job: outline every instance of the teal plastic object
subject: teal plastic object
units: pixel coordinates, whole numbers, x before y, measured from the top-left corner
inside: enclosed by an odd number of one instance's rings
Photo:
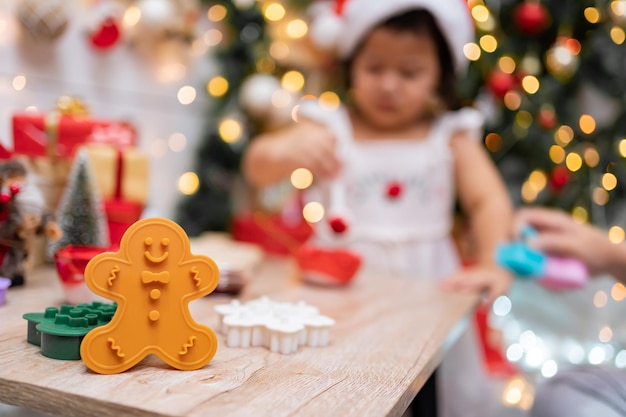
[[[500,265],[508,269],[521,278],[531,278],[543,276],[545,272],[548,258],[542,253],[532,249],[523,242],[512,242],[512,243],[500,245],[496,248],[496,262]]]
[[[518,278],[532,279],[549,290],[563,290],[578,289],[585,286],[589,278],[589,273],[585,264],[576,258],[565,258],[549,256],[528,246],[527,240],[538,234],[533,228],[526,226],[521,232],[522,241],[516,241],[497,247],[495,257],[498,264],[514,273]]]
[[[48,307],[42,312],[25,313],[22,317],[28,321],[27,336],[27,342],[41,347],[41,353],[45,356],[55,359],[66,360],[80,360],[80,345],[85,335],[93,329],[110,322],[115,313],[117,306],[113,304],[94,302],[95,303],[72,305],[64,304],[59,307]]]

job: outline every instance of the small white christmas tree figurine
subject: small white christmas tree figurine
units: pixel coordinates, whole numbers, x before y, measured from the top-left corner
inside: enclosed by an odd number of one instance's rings
[[[109,246],[108,232],[103,205],[90,168],[86,151],[82,148],[76,156],[69,178],[58,208],[56,217],[63,234],[61,239],[51,246],[51,253],[54,254],[59,248],[69,245],[98,246],[103,247]]]

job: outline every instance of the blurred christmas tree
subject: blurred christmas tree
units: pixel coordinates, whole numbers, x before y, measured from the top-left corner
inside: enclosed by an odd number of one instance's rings
[[[306,91],[320,92],[321,79],[319,59],[308,43],[307,34],[306,9],[311,0],[258,1],[254,0],[203,0],[208,6],[208,17],[216,25],[205,34],[205,40],[213,47],[211,56],[218,66],[217,73],[207,82],[206,90],[212,98],[213,105],[208,112],[206,136],[202,139],[195,163],[195,171],[198,185],[194,192],[184,198],[179,205],[177,220],[189,235],[195,235],[207,230],[228,230],[234,210],[232,197],[238,181],[241,156],[250,138],[261,132],[277,128],[291,120],[293,109]],[[329,92],[319,98],[332,102],[338,101],[335,93]]]
[[[500,0],[469,0],[469,5],[478,31],[476,44],[466,45],[466,55],[473,61],[468,78],[462,85],[464,95],[470,102],[476,97],[489,116],[485,141],[511,189],[515,202],[555,206],[571,211],[580,221],[591,221],[602,226],[626,223],[626,186],[617,180],[625,177],[626,137],[626,50],[624,46],[626,22],[626,0]],[[621,227],[616,233],[622,235]]]
[[[108,247],[108,232],[106,224],[104,211],[89,165],[89,161],[85,150],[80,150],[75,159],[68,180],[68,184],[62,196],[56,214],[63,236],[49,248],[52,255],[59,248],[69,245],[82,245]]]

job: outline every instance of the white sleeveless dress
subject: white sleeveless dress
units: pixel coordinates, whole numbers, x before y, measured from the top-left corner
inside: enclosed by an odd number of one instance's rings
[[[328,216],[338,216],[348,221],[347,233],[336,235],[325,220],[316,224],[316,244],[323,246],[340,246],[348,248],[362,255],[364,267],[398,274],[439,279],[450,275],[459,268],[459,258],[450,234],[452,228],[455,194],[453,157],[449,142],[452,134],[463,129],[480,141],[483,118],[479,112],[469,108],[447,113],[435,120],[427,137],[416,141],[387,139],[354,141],[347,109],[342,107],[335,111],[326,111],[312,104],[300,107],[299,115],[326,125],[336,137],[339,157],[342,161],[342,170],[339,178],[331,184],[320,184],[309,191],[304,198],[309,201],[319,201],[324,205]],[[449,349],[438,371],[439,417],[488,417],[496,403],[490,392],[473,326]]]

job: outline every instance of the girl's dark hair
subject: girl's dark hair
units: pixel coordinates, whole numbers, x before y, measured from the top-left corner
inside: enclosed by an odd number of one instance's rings
[[[435,19],[431,13],[422,9],[418,9],[393,16],[379,24],[374,28],[384,28],[399,32],[411,32],[420,35],[429,35],[433,40],[438,53],[441,74],[437,92],[445,107],[450,110],[457,110],[460,106],[460,102],[456,88],[455,66],[452,57],[448,43],[445,39]],[[348,90],[350,87],[350,76],[353,59],[361,48],[363,42],[355,48],[355,50],[345,64],[345,72]]]

